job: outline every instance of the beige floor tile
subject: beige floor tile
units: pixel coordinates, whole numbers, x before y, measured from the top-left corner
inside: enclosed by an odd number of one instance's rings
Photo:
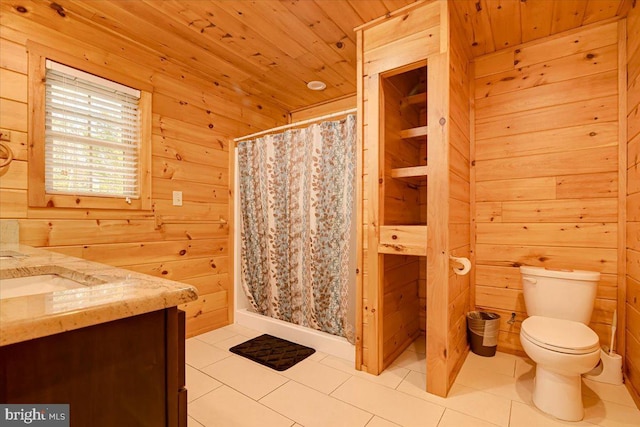
[[[189,416],[187,419],[187,427],[204,427],[204,426]]]
[[[503,397],[487,393],[458,384],[454,384],[450,390],[446,399],[426,392],[426,379],[423,374],[411,371],[397,389],[397,390],[454,410],[461,413],[481,419],[495,425],[507,427],[509,423],[511,400]]]
[[[217,329],[192,337],[207,343],[213,345],[218,342],[222,341],[237,335],[237,333],[231,330],[227,327]]]
[[[194,368],[188,365],[186,367],[186,384],[188,400],[190,402],[219,387],[223,384],[222,383]]]
[[[422,335],[412,342],[412,344],[406,349],[412,351],[413,351],[417,353],[424,354],[426,354],[426,336]]]
[[[187,387],[189,391],[189,423],[190,427],[245,426],[291,426],[300,427],[329,426],[406,427],[414,425],[448,427],[474,426],[529,427],[587,426],[618,427],[640,426],[640,414],[625,387],[583,380],[583,396],[586,412],[585,421],[574,423],[560,421],[539,411],[531,402],[535,364],[527,358],[498,353],[493,358],[486,358],[470,353],[446,399],[425,392],[424,354],[420,354],[420,339],[413,343],[395,364],[377,376],[354,370],[353,362],[318,352],[281,374],[228,352],[227,348],[262,334],[237,325],[224,327],[222,332],[204,334],[206,342],[199,338],[187,339]]]
[[[326,365],[340,370],[348,374],[352,375],[356,375],[359,371],[355,369],[354,363],[348,360],[337,357],[332,355],[329,355],[323,359],[319,362]]]
[[[396,388],[410,371],[408,369],[396,366],[392,366],[388,368],[379,375],[374,375],[361,371],[355,369],[353,362],[330,355],[323,359],[322,359],[321,363],[334,368],[351,375],[356,376],[365,380],[391,388]]]
[[[227,351],[232,347],[245,342],[251,339],[243,335],[236,334],[236,335],[221,341],[215,343],[214,346],[222,350]]]
[[[394,367],[399,367],[419,372],[426,373],[426,358],[425,354],[419,353],[410,350],[406,350],[390,365]]]
[[[254,338],[263,334],[264,333],[238,324],[233,324],[231,325],[225,326],[225,328],[237,334],[246,336],[246,337],[250,338]]]
[[[365,426],[372,417],[371,414],[298,383],[294,381],[290,381],[259,401],[264,405],[307,427],[352,427]]]
[[[495,427],[495,425],[477,418],[455,411],[451,409],[446,409],[437,427]]]
[[[260,399],[289,380],[275,372],[277,372],[242,357],[231,355],[233,356],[208,366],[202,370],[207,374],[238,391],[256,400]]]
[[[582,395],[588,397],[598,397],[603,400],[634,408],[636,408],[635,402],[634,402],[625,385],[616,385],[599,382],[583,378]]]
[[[543,413],[535,407],[519,402],[513,401],[512,404],[510,422],[509,427],[561,427],[565,426],[582,427],[593,427],[593,424],[582,421],[578,422],[570,422],[558,420],[548,415]]]
[[[328,356],[328,355],[329,354],[317,351],[307,358],[310,360],[313,360],[319,362]]]
[[[285,371],[280,372],[280,374],[323,393],[328,394],[335,390],[340,385],[350,378],[350,375],[337,369],[328,366],[315,361],[306,359],[293,366]]]
[[[353,376],[330,395],[348,403],[405,427],[418,426],[423,427],[436,426],[444,411],[444,407],[370,382]]]
[[[389,421],[383,419],[377,416],[374,416],[371,420],[366,426],[367,427],[402,427],[397,424],[396,424]]]
[[[189,408],[189,415],[206,427],[257,427],[289,427],[293,425],[293,421],[238,392],[224,385],[190,403]]]
[[[479,369],[475,366],[465,363],[456,378],[455,383],[500,396],[513,400],[529,404],[532,400],[533,382],[534,372],[533,370],[516,378],[512,376],[503,375],[495,372]]]
[[[186,341],[186,348],[185,355],[186,363],[198,369],[200,369],[230,356],[228,352],[224,351],[204,342],[193,338],[191,338]]]
[[[589,396],[584,396],[583,401],[585,408],[585,421],[604,427],[635,427],[640,426],[640,410],[627,406],[603,400],[597,397]]]
[[[530,377],[535,375],[535,371],[536,365],[533,361],[527,358],[516,358],[515,377],[516,379],[522,377],[520,376]]]
[[[517,357],[506,353],[498,352],[492,357],[485,357],[477,355],[473,352],[469,352],[465,361],[465,366],[475,369],[486,370],[508,376],[514,376],[515,368]]]

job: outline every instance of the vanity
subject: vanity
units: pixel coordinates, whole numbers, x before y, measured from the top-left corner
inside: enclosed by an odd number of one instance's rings
[[[185,379],[185,332],[184,313],[176,306],[197,299],[197,291],[191,286],[22,245],[1,245],[0,250],[0,403],[69,404],[71,426],[186,426],[187,417]]]

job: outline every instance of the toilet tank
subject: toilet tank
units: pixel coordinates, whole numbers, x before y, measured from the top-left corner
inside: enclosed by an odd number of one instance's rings
[[[595,300],[600,273],[581,270],[571,270],[549,269],[542,267],[520,266],[522,278],[523,290],[527,314],[531,316],[540,316],[571,320],[586,324],[590,322]]]

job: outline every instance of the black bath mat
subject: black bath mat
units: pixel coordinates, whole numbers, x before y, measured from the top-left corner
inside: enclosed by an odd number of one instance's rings
[[[235,346],[228,350],[232,352],[278,371],[283,371],[293,366],[314,353],[315,349],[307,347],[279,338],[266,334],[260,336]]]

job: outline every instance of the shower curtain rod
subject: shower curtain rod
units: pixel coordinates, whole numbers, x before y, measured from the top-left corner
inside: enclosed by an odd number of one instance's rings
[[[315,118],[292,123],[274,128],[262,131],[249,135],[233,139],[235,143],[239,142],[243,140],[249,139],[266,134],[299,126],[320,121],[327,119],[352,113],[357,111],[357,108],[353,108],[329,114]]]

